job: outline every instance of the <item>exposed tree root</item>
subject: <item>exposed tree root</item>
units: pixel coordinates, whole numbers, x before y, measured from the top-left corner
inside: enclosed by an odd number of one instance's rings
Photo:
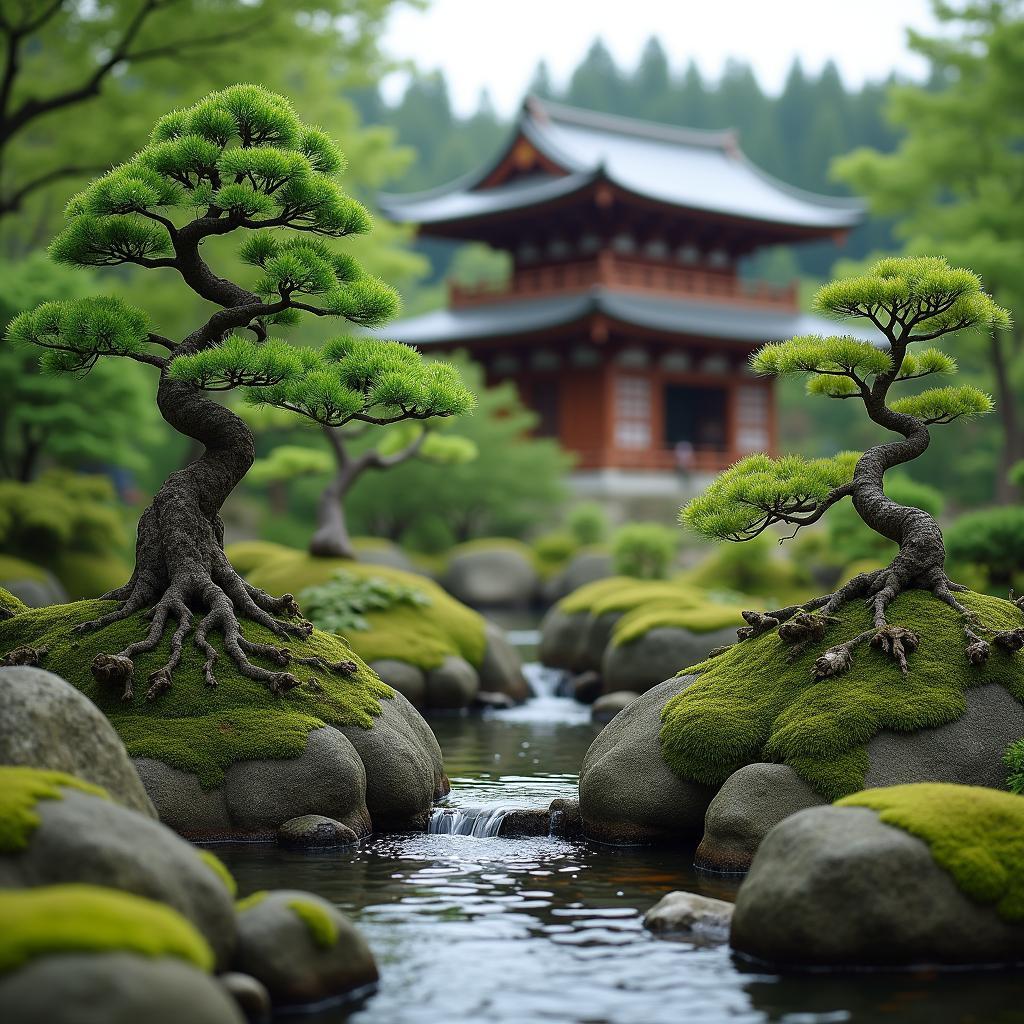
[[[1024,627],[1012,630],[994,630],[984,625],[976,614],[961,603],[955,595],[969,589],[949,580],[942,570],[933,570],[907,580],[897,559],[884,569],[858,575],[834,593],[808,602],[766,612],[744,611],[743,616],[748,625],[737,630],[740,642],[776,629],[781,640],[792,647],[791,660],[822,639],[828,626],[837,621],[835,613],[849,601],[862,597],[872,612],[873,626],[844,643],[829,648],[816,659],[811,669],[812,678],[819,680],[844,673],[852,666],[856,649],[866,642],[895,660],[904,676],[908,671],[908,658],[920,647],[921,639],[913,630],[887,622],[887,608],[900,593],[912,589],[924,589],[959,613],[963,619],[966,642],[965,655],[972,664],[979,665],[988,660],[993,643],[1011,652],[1024,651]],[[1024,597],[1015,598],[1011,592],[1010,599],[1024,612]]]
[[[48,648],[44,646],[39,647],[21,646],[11,650],[0,658],[0,667],[26,666],[40,667],[48,652]]]

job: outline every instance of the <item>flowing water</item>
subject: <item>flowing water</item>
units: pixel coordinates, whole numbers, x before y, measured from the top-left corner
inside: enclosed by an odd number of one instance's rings
[[[511,839],[499,835],[501,817],[508,808],[545,807],[557,796],[575,796],[578,767],[596,732],[585,709],[553,694],[553,677],[534,672],[538,697],[517,709],[474,717],[432,719],[452,783],[452,795],[434,814],[430,833],[381,836],[355,849],[306,854],[263,845],[219,847],[218,851],[236,877],[243,895],[261,888],[305,888],[330,900],[356,921],[375,952],[382,975],[378,991],[358,1005],[341,1005],[303,1016],[311,1024],[656,1024],[899,1022],[918,1024],[1019,1024],[1024,1021],[1024,979],[1011,973],[989,972],[779,976],[741,963],[727,949],[654,938],[642,928],[642,914],[667,891],[680,888],[731,900],[738,883],[693,872],[690,850],[624,849],[553,837]]]

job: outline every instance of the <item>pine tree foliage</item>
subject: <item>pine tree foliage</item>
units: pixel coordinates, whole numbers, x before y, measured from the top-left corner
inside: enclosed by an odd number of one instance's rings
[[[866,321],[878,330],[878,344],[848,336],[802,336],[761,348],[750,360],[755,373],[808,376],[808,394],[865,402],[877,423],[879,410],[918,421],[927,426],[987,413],[994,407],[990,396],[968,385],[933,388],[886,403],[890,386],[935,375],[956,373],[955,360],[932,346],[915,353],[907,347],[969,329],[1004,330],[1010,326],[1009,314],[984,291],[978,276],[967,270],[950,267],[943,258],[885,258],[875,263],[865,275],[827,283],[815,296],[814,308],[836,319]],[[746,457],[720,475],[707,491],[681,510],[682,523],[697,532],[716,539],[746,540],[775,524],[789,524],[799,528],[817,520],[834,503],[848,495],[860,456],[856,453],[842,453],[830,459],[807,460],[793,455],[773,459],[761,453]],[[902,429],[897,418],[887,423],[892,429]]]
[[[238,84],[159,119],[147,147],[94,182],[67,205],[68,224],[49,248],[54,261],[82,266],[133,265],[176,270],[203,297],[207,282],[187,261],[199,241],[244,229],[254,232],[239,246],[242,259],[260,273],[248,292],[239,288],[239,304],[214,314],[204,327],[179,344],[154,334],[145,313],[116,298],[99,297],[47,303],[14,319],[7,332],[12,342],[43,347],[46,370],[87,372],[101,356],[123,356],[160,367],[172,378],[211,391],[245,388],[250,402],[279,407],[333,427],[355,420],[377,424],[468,412],[474,400],[453,368],[444,364],[425,365],[414,350],[399,343],[352,337],[340,337],[319,350],[296,348],[267,332],[309,315],[340,318],[362,327],[378,327],[393,317],[399,305],[394,289],[362,271],[356,259],[327,243],[367,232],[371,221],[364,207],[343,192],[337,177],[345,165],[342,155],[322,130],[302,123],[286,99],[257,86]]]

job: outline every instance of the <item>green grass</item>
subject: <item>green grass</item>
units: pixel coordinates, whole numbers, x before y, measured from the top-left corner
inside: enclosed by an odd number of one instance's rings
[[[288,669],[303,683],[317,677],[320,690],[301,686],[278,698],[271,694],[264,683],[243,677],[220,647],[218,634],[209,637],[221,654],[215,668],[220,685],[212,689],[203,685],[203,656],[193,644],[186,641],[182,661],[174,673],[171,689],[152,702],[144,699],[147,675],[165,662],[171,641],[167,634],[156,650],[136,658],[136,699],[126,704],[120,698],[120,686],[98,684],[89,670],[95,653],[114,653],[145,635],[149,625],[141,613],[97,632],[72,635],[72,627],[114,608],[112,602],[86,601],[29,610],[0,623],[0,653],[23,645],[49,648],[42,666],[68,680],[100,707],[117,730],[131,755],[153,757],[181,770],[196,773],[205,789],[219,785],[226,767],[240,760],[292,758],[304,753],[308,732],[326,725],[371,727],[380,710],[380,700],[392,697],[394,692],[361,663],[355,675],[346,677],[295,664]],[[287,645],[295,654],[335,661],[351,658],[349,645],[332,634],[316,631],[306,640],[291,639]],[[282,644],[269,630],[250,622],[243,622],[243,633],[254,642]],[[257,659],[265,668],[279,667]]]
[[[103,788],[86,782],[64,772],[16,766],[0,766],[0,853],[9,854],[25,849],[41,820],[36,810],[39,800],[62,800],[61,787],[72,788],[103,799],[109,799],[109,795]]]
[[[420,575],[389,567],[331,558],[320,558],[296,551],[289,557],[276,558],[248,576],[252,584],[273,593],[300,593],[307,588],[328,582],[339,569],[361,578],[377,578],[422,591],[430,601],[425,607],[398,604],[387,610],[365,613],[364,617],[370,628],[364,631],[352,631],[346,638],[357,655],[365,661],[389,658],[405,661],[427,670],[438,667],[448,655],[459,655],[478,668],[487,649],[483,617],[453,598],[434,582]]]
[[[56,953],[93,953],[125,951],[152,958],[169,957],[180,959],[210,973],[214,964],[214,955],[205,940],[181,914],[167,906],[126,892],[81,884],[66,884],[20,890],[0,890],[0,973],[11,971],[38,957]]]
[[[964,692],[970,687],[997,682],[1024,703],[1024,658],[994,646],[989,662],[975,668],[965,658],[962,626],[956,612],[924,591],[911,591],[898,597],[889,610],[889,622],[916,629],[922,639],[920,649],[911,656],[909,676],[903,678],[895,662],[865,643],[857,649],[853,666],[847,673],[820,681],[811,679],[811,665],[824,648],[851,638],[870,626],[870,614],[860,601],[845,606],[823,640],[789,662],[791,652],[774,631],[733,646],[729,651],[680,673],[699,673],[699,678],[662,708],[662,756],[673,771],[682,778],[716,786],[744,764],[767,761],[787,763],[823,796],[833,800],[862,788],[868,764],[866,743],[883,729],[906,732],[942,725],[960,717],[966,709]],[[994,629],[1024,626],[1024,614],[1010,602],[968,592],[960,599]]]
[[[856,793],[839,801],[840,806],[867,807],[877,812],[881,821],[916,836],[927,844],[936,862],[952,875],[958,887],[970,898],[982,904],[993,904],[999,916],[1011,922],[1024,921],[1024,798],[988,788],[935,783],[924,783],[871,789]]]
[[[317,947],[323,949],[333,948],[338,938],[338,929],[336,923],[322,906],[311,901],[296,899],[289,902],[288,906],[305,925],[312,940]]]
[[[731,627],[738,628],[743,625],[740,608],[726,605],[707,604],[694,608],[681,607],[670,603],[656,603],[643,605],[628,612],[615,624],[612,636],[612,645],[617,646],[627,645],[641,638],[653,629],[664,628],[680,628],[699,635]]]

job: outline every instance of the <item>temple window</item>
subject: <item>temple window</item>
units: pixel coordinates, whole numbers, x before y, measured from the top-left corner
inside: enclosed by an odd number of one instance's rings
[[[647,449],[651,443],[651,383],[646,377],[619,375],[615,381],[615,446],[624,449]]]

